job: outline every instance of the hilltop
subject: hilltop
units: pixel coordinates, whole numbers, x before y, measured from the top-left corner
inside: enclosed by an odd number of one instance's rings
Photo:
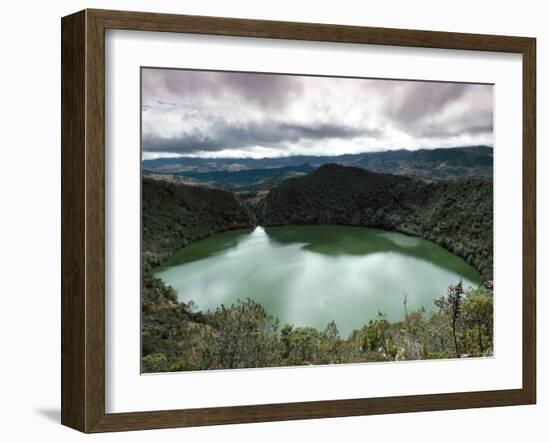
[[[328,164],[302,176],[285,179],[258,200],[238,199],[234,193],[215,188],[177,184],[146,178],[142,180],[143,261],[148,266],[156,266],[176,250],[192,242],[222,231],[252,227],[256,225],[273,226],[300,224],[336,224],[380,228],[391,231],[396,231],[427,239],[440,245],[464,259],[478,270],[486,281],[492,280],[493,264],[493,204],[492,181],[473,179],[434,182],[403,176],[375,173],[359,168]]]
[[[233,194],[220,189],[214,189],[196,186],[180,185],[159,180],[142,178],[142,257],[146,269],[159,264],[175,251],[191,242],[204,238],[218,232],[254,226],[255,220],[251,212],[237,200]]]
[[[480,272],[485,280],[492,280],[493,262],[493,205],[492,182],[473,179],[456,181],[430,182],[408,177],[376,173],[358,168],[330,164],[322,166],[306,176],[289,179],[272,189],[256,207],[256,215],[262,225],[271,226],[302,224],[337,224],[380,228],[404,233],[430,240],[444,247],[463,258]]]

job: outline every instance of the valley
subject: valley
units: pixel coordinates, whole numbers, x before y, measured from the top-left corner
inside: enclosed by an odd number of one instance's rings
[[[198,158],[194,157],[164,158],[142,161],[143,176],[168,180],[185,184],[204,185],[232,190],[266,190],[290,177],[303,175],[325,164],[336,164],[361,168],[375,172],[409,176],[433,181],[473,178],[492,180],[493,168],[493,148],[485,145],[459,148],[425,149],[410,151],[402,149],[358,154],[349,154],[333,156],[307,156],[301,155],[282,157],[257,159],[251,158]]]
[[[155,160],[163,172],[145,173],[142,182],[142,259],[144,271],[142,294],[142,371],[146,372],[419,359],[491,355],[492,349],[492,293],[493,265],[492,212],[492,180],[481,177],[442,180],[375,172],[363,168],[330,163],[314,166],[311,162],[261,169],[254,168],[238,170],[166,171],[167,162]],[[305,229],[346,226],[360,230],[377,229],[388,234],[405,234],[404,238],[422,238],[451,252],[453,257],[479,275],[480,287],[467,288],[458,275],[446,292],[437,290],[429,309],[400,295],[391,309],[373,316],[372,306],[362,325],[342,327],[342,335],[335,320],[327,321],[326,328],[282,323],[268,301],[259,302],[263,288],[256,293],[245,281],[237,301],[205,311],[200,307],[206,302],[189,293],[190,286],[183,284],[184,295],[158,278],[159,269],[169,269],[177,255],[187,263],[197,246],[228,231],[222,238],[223,249],[206,255],[214,257],[225,248],[231,250],[254,229],[267,229],[269,240],[284,246],[276,229],[294,226]],[[453,314],[452,293],[460,293],[463,302],[460,319],[460,349],[453,341],[449,319]],[[216,269],[205,262],[205,281],[213,283],[225,274],[237,277],[246,267]],[[402,287],[416,292],[413,274],[401,281]],[[267,263],[250,274],[266,274],[274,263]],[[255,265],[254,252],[261,253],[258,244],[250,249],[251,264]],[[291,255],[279,262],[281,266],[296,259]],[[437,254],[430,258],[440,263],[445,262]],[[323,242],[331,230],[322,230]],[[343,312],[352,307],[343,303]],[[409,253],[404,247],[398,253]]]

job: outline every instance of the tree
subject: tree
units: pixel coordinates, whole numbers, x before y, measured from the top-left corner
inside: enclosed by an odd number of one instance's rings
[[[282,327],[281,332],[282,354],[282,358],[285,360],[289,358],[290,353],[291,349],[291,335],[294,328],[291,324],[286,324]]]
[[[309,327],[294,327],[290,325],[286,325],[282,331],[281,338],[283,349],[284,361],[285,365],[307,365],[319,363],[319,359],[321,335],[315,328]]]
[[[321,336],[321,350],[322,358],[321,363],[327,363],[332,364],[341,362],[342,357],[341,353],[342,345],[342,341],[336,324],[334,320],[332,320],[327,325]]]
[[[455,354],[458,359],[461,355],[459,346],[458,335],[458,325],[460,317],[460,311],[463,294],[464,296],[463,282],[461,278],[457,285],[449,285],[447,293],[447,298],[443,297],[435,300],[434,303],[444,312],[450,316],[452,334],[454,346]]]
[[[462,305],[462,313],[465,326],[469,335],[473,332],[475,335],[476,348],[471,348],[470,352],[482,356],[489,350],[492,352],[493,313],[493,296],[489,291],[483,288],[479,288],[469,293],[465,298]]]
[[[404,309],[405,321],[407,328],[407,330],[412,338],[413,332],[411,326],[408,309],[407,307],[408,301],[408,294],[406,291],[404,294],[403,305]]]
[[[205,356],[212,368],[240,368],[263,367],[276,365],[279,356],[277,333],[279,323],[277,319],[266,313],[261,305],[247,298],[246,302],[238,299],[237,303],[228,307],[222,305],[209,317],[209,323],[215,330],[214,338],[205,351]]]
[[[372,361],[376,361],[395,360],[397,355],[397,348],[394,343],[390,330],[392,326],[383,313],[378,312],[378,318],[375,320],[371,320],[359,330],[362,337],[362,343],[361,350],[366,353],[367,360]]]

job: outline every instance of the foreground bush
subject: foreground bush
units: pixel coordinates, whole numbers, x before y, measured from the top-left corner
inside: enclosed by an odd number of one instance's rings
[[[176,303],[174,290],[164,286],[160,280],[149,276],[144,279],[144,300],[142,311],[142,372],[153,372],[245,368],[413,360],[491,356],[493,352],[493,295],[491,290],[480,288],[465,292],[461,283],[450,286],[446,295],[434,301],[438,309],[432,313],[421,309],[409,312],[405,297],[403,319],[392,323],[381,313],[345,338],[341,337],[335,322],[331,321],[323,331],[310,327],[302,327],[286,324],[280,328],[278,319],[268,314],[261,305],[249,299],[230,306],[221,306],[214,312],[193,312],[193,304]]]

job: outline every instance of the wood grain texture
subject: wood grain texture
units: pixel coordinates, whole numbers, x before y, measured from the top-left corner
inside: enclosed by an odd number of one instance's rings
[[[63,19],[62,34],[62,87],[61,92],[62,110],[61,203],[62,262],[61,267],[61,318],[62,322],[61,339],[61,354],[62,396],[61,419],[63,424],[79,429],[85,429],[85,408],[86,404],[85,391],[86,350],[85,341],[85,262],[86,258],[85,245],[85,196],[84,192],[85,162],[84,154],[85,150],[85,55],[82,49],[85,41],[85,12],[79,12]]]
[[[510,52],[521,53],[530,39],[523,37],[443,32],[400,29],[292,22],[181,15],[101,10],[87,10],[94,19],[101,21],[106,29],[121,29],[166,32],[181,32],[186,33],[298,40],[402,46],[468,50]]]
[[[105,261],[105,83],[105,71],[104,28],[101,22],[90,18],[90,12],[86,11],[86,93],[86,192],[86,324],[86,357],[86,390],[86,431],[91,431],[103,417],[105,413]]]
[[[536,265],[535,244],[536,240],[535,73],[535,40],[531,38],[314,24],[97,10],[86,10],[64,18],[62,22],[62,423],[84,432],[96,432],[316,418],[528,404],[534,403],[536,396],[536,314],[535,299]],[[520,53],[523,57],[523,342],[523,388],[511,390],[293,403],[113,414],[105,414],[105,110],[105,61],[104,34],[106,29],[118,29],[319,41]]]
[[[536,403],[536,39],[531,39],[524,49],[523,54],[523,388],[530,399],[531,403]]]

